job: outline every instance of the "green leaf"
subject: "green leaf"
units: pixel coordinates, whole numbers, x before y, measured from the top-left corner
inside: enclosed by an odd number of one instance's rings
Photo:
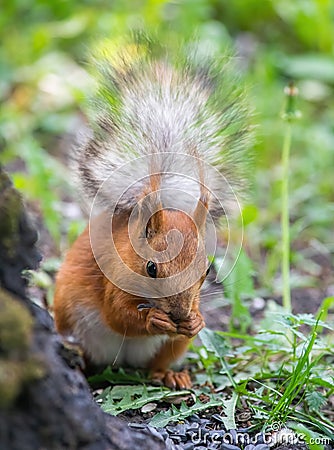
[[[176,393],[166,388],[141,385],[132,386],[126,385],[116,385],[112,389],[108,388],[96,399],[98,400],[102,400],[101,406],[104,411],[112,415],[117,415],[125,411],[132,409],[139,409],[148,403],[161,400],[166,399],[172,396],[182,396],[190,393],[190,391],[184,390]]]
[[[227,355],[230,349],[226,342],[225,338],[217,332],[211,330],[207,328],[203,328],[199,333],[200,338],[207,351],[214,353],[219,359]]]
[[[320,411],[321,407],[326,403],[326,397],[319,392],[317,391],[311,391],[306,393],[306,400],[310,410],[315,411]]]
[[[311,380],[313,384],[324,387],[331,390],[333,389],[334,381],[333,377],[332,379],[328,381],[325,379],[317,377],[312,377]]]
[[[224,374],[225,372],[230,381],[231,385],[237,388],[236,383],[234,380],[229,368],[226,362],[224,357],[228,354],[229,348],[226,343],[225,338],[220,334],[211,330],[205,328],[200,331],[199,336],[208,351],[214,353],[219,359]]]
[[[284,71],[293,78],[297,79],[300,78],[304,78],[313,79],[325,82],[332,83],[334,82],[334,58],[329,56],[314,54],[304,54],[302,55],[295,55],[288,58],[280,58],[279,64]]]
[[[314,365],[314,361],[310,363],[310,355],[317,337],[316,326],[315,326],[307,341],[304,344],[303,349],[292,374],[288,381],[283,394],[271,411],[270,414],[271,421],[285,421],[292,403],[297,397],[304,385],[308,382],[312,365]]]
[[[289,427],[296,431],[302,435],[310,450],[324,450],[324,445],[323,445],[317,442],[321,442],[322,438],[319,434],[314,432],[304,425],[299,423],[295,423],[291,422],[293,423],[289,423]]]
[[[232,300],[234,300],[238,297],[252,297],[254,294],[254,288],[252,276],[254,272],[253,264],[244,251],[240,251],[239,255],[238,255],[233,268],[229,275],[224,282],[224,287],[226,296]]]
[[[230,327],[231,330],[239,329],[244,333],[252,323],[252,319],[248,308],[243,301],[244,298],[249,298],[254,296],[254,288],[252,276],[254,272],[252,261],[248,257],[244,251],[241,250],[235,261],[233,268],[226,279],[220,281],[224,281],[224,288],[226,296],[232,301],[232,312],[230,322],[231,326]],[[220,267],[216,267],[218,273],[217,277],[221,280]]]
[[[183,420],[191,415],[213,407],[220,406],[223,404],[223,399],[219,396],[210,393],[209,397],[209,401],[203,404],[197,397],[195,404],[189,407],[183,401],[178,409],[174,404],[169,410],[160,412],[153,417],[150,422],[150,425],[159,428],[164,427],[171,421],[175,422]]]
[[[223,408],[224,412],[226,415],[226,417],[222,417],[224,425],[227,430],[234,429],[236,429],[235,417],[235,413],[236,405],[238,398],[237,392],[233,392],[232,397],[224,402]]]
[[[248,204],[250,205],[245,205],[242,210],[242,223],[245,227],[246,226],[256,220],[256,219],[258,215],[258,207],[252,204]]]

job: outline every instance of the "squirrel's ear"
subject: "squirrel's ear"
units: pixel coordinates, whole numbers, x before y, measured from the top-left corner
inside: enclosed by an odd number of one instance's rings
[[[206,220],[208,211],[209,199],[209,193],[207,189],[203,186],[201,186],[201,194],[193,214],[193,218],[199,232],[203,234],[205,230]]]
[[[160,209],[151,216],[146,226],[146,238],[150,238],[162,228],[164,218],[164,214],[162,209]]]
[[[148,215],[146,216],[148,220],[145,222],[146,226],[146,237],[149,238],[151,237],[161,229],[163,224],[164,216],[162,204],[160,196],[161,182],[161,174],[158,170],[157,161],[152,156],[151,165],[151,170],[149,192],[145,200],[147,200],[146,204],[148,208]]]
[[[158,232],[162,228],[164,219],[164,214],[161,201],[157,192],[152,192],[141,200],[139,205],[138,224],[141,235],[145,235],[148,239]]]
[[[204,235],[205,230],[206,226],[206,220],[208,212],[209,204],[210,193],[207,187],[206,188],[205,177],[204,164],[202,160],[199,156],[197,149],[192,147],[192,152],[195,157],[197,161],[198,167],[198,171],[200,187],[200,196],[193,214],[193,218],[198,230],[200,234]]]

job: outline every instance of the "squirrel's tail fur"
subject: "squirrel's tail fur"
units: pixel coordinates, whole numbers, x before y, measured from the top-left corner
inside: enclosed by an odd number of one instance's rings
[[[212,60],[198,57],[198,53],[183,60],[150,54],[149,49],[141,44],[127,44],[115,53],[106,54],[101,62],[97,58],[99,70],[99,89],[94,103],[95,117],[92,123],[92,135],[77,149],[76,156],[77,173],[84,192],[91,199],[95,197],[100,205],[122,212],[131,211],[144,195],[159,190],[159,201],[165,206],[192,210],[205,191],[209,194],[209,211],[215,218],[225,214],[233,200],[234,192],[238,194],[245,190],[249,167],[251,139],[252,134],[250,122],[251,112],[242,86],[231,67],[234,59],[227,56]],[[154,186],[152,174],[159,174],[155,180],[158,185]]]

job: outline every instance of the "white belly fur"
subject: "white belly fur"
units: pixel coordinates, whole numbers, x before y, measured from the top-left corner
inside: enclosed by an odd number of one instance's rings
[[[85,352],[94,364],[108,364],[115,367],[124,366],[139,368],[145,368],[152,358],[159,350],[164,342],[169,339],[167,335],[162,335],[138,337],[134,338],[130,337],[125,338],[112,330],[104,324],[98,310],[85,308],[80,306],[76,309],[74,318],[75,324],[73,334],[81,344]]]

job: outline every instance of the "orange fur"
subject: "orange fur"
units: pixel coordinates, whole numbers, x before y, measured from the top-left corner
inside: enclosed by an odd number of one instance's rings
[[[92,251],[88,226],[79,237],[68,252],[64,262],[57,276],[54,303],[55,320],[58,331],[63,334],[79,334],[78,339],[83,335],[83,350],[88,352],[88,358],[96,364],[93,344],[102,348],[106,343],[100,340],[99,336],[106,334],[108,339],[123,339],[119,346],[121,352],[124,339],[137,343],[143,342],[142,351],[147,353],[147,362],[143,353],[142,357],[144,366],[151,370],[153,378],[158,378],[168,386],[178,388],[191,387],[190,377],[183,372],[179,374],[167,370],[169,366],[178,359],[186,350],[191,338],[205,325],[199,310],[199,291],[205,277],[206,261],[204,246],[193,222],[185,213],[171,210],[162,210],[154,224],[154,233],[148,240],[151,248],[160,252],[166,249],[166,237],[170,230],[177,229],[182,233],[184,240],[181,252],[173,261],[157,263],[159,278],[166,278],[177,273],[189,264],[198,249],[200,255],[198,262],[199,280],[185,291],[172,296],[153,299],[155,306],[138,312],[137,306],[146,301],[141,297],[129,294],[110,282],[100,269]],[[146,276],[146,260],[140,257],[132,246],[128,234],[128,216],[119,214],[113,216],[113,236],[117,251],[125,264],[137,273]],[[117,275],[122,276],[121,269],[113,259],[105,239],[108,222],[105,215],[101,215],[95,222],[99,227],[100,231],[97,248],[93,249],[103,258],[110,269],[121,272]],[[165,341],[149,341],[158,348],[146,346],[147,339],[154,336],[166,336]],[[133,356],[134,360],[132,364],[130,351],[129,364],[134,366],[138,355]],[[138,234],[142,225],[138,223]],[[114,361],[103,361],[110,364]],[[105,330],[110,330],[110,336]]]

